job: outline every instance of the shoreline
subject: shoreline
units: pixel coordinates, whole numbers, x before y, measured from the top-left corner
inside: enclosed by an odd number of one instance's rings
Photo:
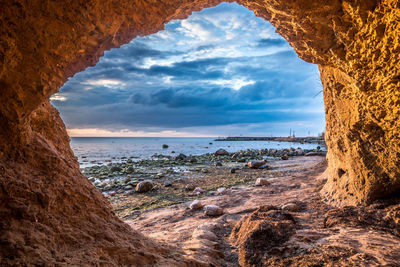
[[[136,161],[128,158],[119,163],[111,163],[87,167],[82,170],[83,174],[110,200],[117,215],[124,218],[138,215],[141,211],[187,202],[196,198],[215,194],[220,187],[228,189],[234,186],[248,184],[253,181],[254,175],[268,175],[272,177],[278,175],[284,170],[271,166],[280,161],[286,161],[293,158],[309,156],[323,156],[326,152],[318,150],[286,149],[265,149],[263,150],[249,150],[230,153],[224,150],[219,150],[215,153],[210,153],[194,156],[188,156],[181,154],[175,156],[163,155],[154,155],[152,159],[144,159]],[[146,181],[150,181],[152,185],[149,191],[137,193],[137,185]],[[262,168],[250,168],[248,162],[261,162],[265,161],[266,165]],[[204,192],[197,194],[193,191],[197,188],[201,188]]]

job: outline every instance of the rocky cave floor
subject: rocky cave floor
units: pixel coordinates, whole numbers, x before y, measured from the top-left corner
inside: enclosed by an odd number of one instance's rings
[[[391,199],[377,202],[367,207],[347,207],[337,208],[329,205],[321,199],[320,191],[326,180],[326,159],[320,156],[310,157],[294,157],[284,161],[280,160],[269,163],[272,169],[283,169],[280,175],[267,175],[272,170],[243,170],[252,182],[230,187],[222,194],[204,195],[200,200],[203,205],[215,204],[223,208],[223,215],[215,217],[205,216],[203,209],[193,210],[189,208],[190,202],[135,213],[125,218],[125,222],[133,228],[155,240],[182,248],[188,258],[193,258],[213,266],[386,266],[400,266],[400,211],[398,199]],[[270,184],[265,186],[254,186],[254,181],[260,177],[268,177]],[[212,169],[209,175],[213,175]]]

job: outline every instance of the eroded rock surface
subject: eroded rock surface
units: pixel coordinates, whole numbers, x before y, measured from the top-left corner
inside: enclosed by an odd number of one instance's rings
[[[1,38],[0,43],[0,204],[0,256],[6,264],[23,264],[64,263],[68,264],[95,263],[150,265],[165,263],[196,264],[171,253],[171,248],[162,247],[132,231],[113,214],[107,202],[80,172],[78,164],[69,146],[69,140],[59,114],[50,104],[49,99],[70,76],[96,63],[105,50],[125,44],[136,36],[150,34],[162,29],[164,24],[172,19],[185,18],[193,11],[218,4],[219,0],[179,0],[141,1],[129,0],[115,1],[84,0],[62,2],[37,1],[8,1],[2,4],[0,23]],[[400,89],[400,33],[400,8],[397,0],[316,1],[306,0],[245,0],[239,2],[276,26],[279,33],[288,40],[302,59],[319,65],[323,84],[327,127],[326,138],[328,148],[329,178],[324,191],[330,199],[352,204],[367,203],[400,191]]]
[[[276,252],[275,248],[280,246],[288,240],[293,233],[295,228],[295,219],[289,214],[284,212],[273,206],[264,206],[266,207],[261,207],[253,213],[245,217],[236,225],[231,234],[231,238],[238,247],[238,252],[239,264],[242,266],[260,266],[269,258],[273,256]]]

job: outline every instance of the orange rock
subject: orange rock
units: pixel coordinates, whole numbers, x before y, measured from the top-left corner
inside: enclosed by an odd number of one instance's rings
[[[114,215],[108,202],[80,172],[78,163],[69,146],[69,138],[59,114],[49,102],[49,97],[57,92],[69,77],[95,64],[105,51],[129,42],[132,38],[160,31],[169,20],[186,18],[191,12],[219,4],[220,0],[117,1],[80,0],[67,2],[27,1],[10,1],[1,8],[0,72],[0,216],[4,220],[0,223],[1,239],[0,256],[2,265],[83,265],[147,265],[170,266],[196,264],[175,250],[172,258],[169,250],[133,231]],[[400,192],[400,63],[400,11],[396,0],[339,1],[285,0],[240,0],[239,3],[254,11],[256,15],[270,21],[281,35],[291,44],[302,59],[319,65],[325,102],[326,130],[325,136],[328,149],[328,181],[324,188],[324,195],[333,201],[349,204],[365,203]]]

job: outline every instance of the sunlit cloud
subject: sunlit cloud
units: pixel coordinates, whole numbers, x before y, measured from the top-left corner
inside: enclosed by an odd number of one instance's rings
[[[52,96],[50,98],[51,101],[62,101],[60,102],[65,101],[68,99],[66,96],[61,95],[57,93]]]
[[[222,80],[224,79],[212,81],[210,83],[230,88],[236,91],[240,90],[243,87],[249,85],[255,84],[255,81],[253,80],[247,80],[244,78],[234,78],[236,79],[228,80]]]
[[[215,137],[214,135],[198,133],[181,131],[171,130],[164,130],[152,132],[153,131],[141,131],[143,130],[133,131],[128,129],[118,130],[113,130],[97,128],[84,128],[80,129],[67,129],[69,136],[74,137]]]
[[[110,88],[120,88],[126,85],[125,84],[123,81],[122,81],[114,79],[100,79],[96,80],[88,80],[81,83],[85,85],[96,86],[102,86]],[[89,87],[87,86],[83,89],[89,90],[93,89],[93,87]]]

